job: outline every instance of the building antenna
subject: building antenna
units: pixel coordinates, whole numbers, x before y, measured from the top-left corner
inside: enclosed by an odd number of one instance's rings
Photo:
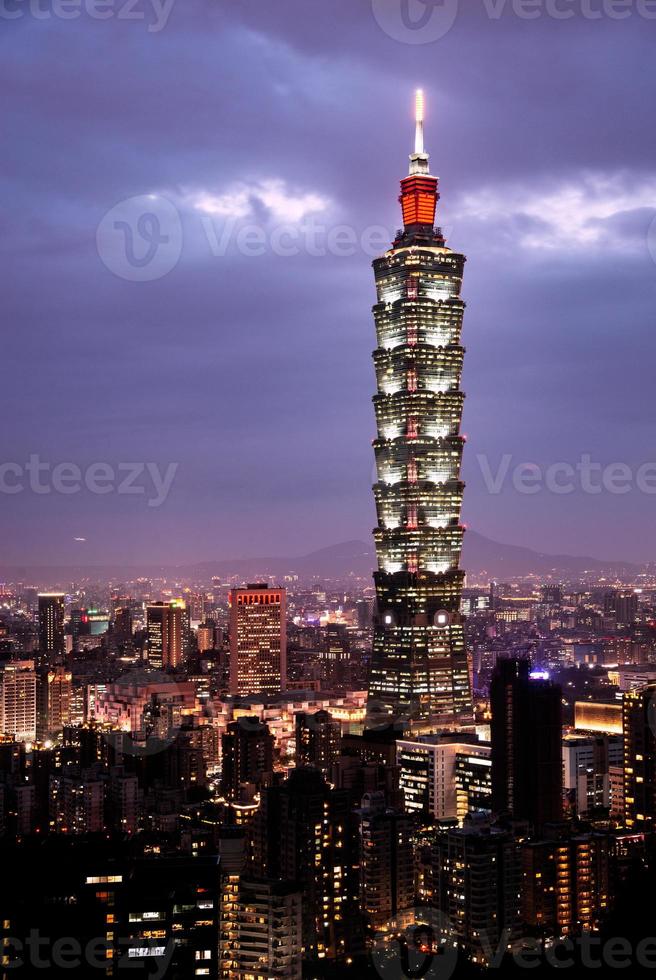
[[[425,105],[423,89],[417,89],[415,93],[415,119],[416,123],[415,136],[415,154],[424,154],[424,132],[423,128],[424,120],[424,111]]]

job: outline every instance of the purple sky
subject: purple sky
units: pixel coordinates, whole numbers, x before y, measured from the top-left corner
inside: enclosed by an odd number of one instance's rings
[[[388,238],[400,222],[396,197],[411,146],[412,88],[423,84],[427,98],[427,147],[442,184],[441,220],[452,246],[468,255],[465,284],[466,523],[491,538],[546,550],[643,560],[654,558],[656,496],[633,488],[627,493],[518,493],[511,479],[517,463],[577,463],[585,453],[599,464],[625,463],[634,482],[640,465],[655,459],[656,281],[656,201],[654,52],[656,3],[628,12],[618,0],[559,0],[556,10],[578,12],[572,19],[554,19],[540,0],[524,8],[497,0],[442,0],[433,11],[418,0],[177,1],[163,25],[150,0],[139,0],[130,20],[119,0],[102,21],[83,8],[73,20],[49,15],[45,4],[1,0],[0,85],[4,121],[2,237],[3,339],[0,374],[3,414],[0,462],[23,466],[31,454],[53,465],[144,462],[179,465],[170,494],[159,508],[146,505],[156,494],[142,478],[145,494],[33,492],[2,493],[1,562],[185,561],[234,555],[297,554],[353,537],[368,540],[373,523],[373,282],[368,249],[345,247],[339,226],[348,225],[358,242],[370,226],[385,226]],[[110,230],[144,206],[139,201],[103,219],[120,201],[149,199],[178,262],[158,278],[127,264]],[[486,454],[493,475],[504,453],[512,456],[502,493],[489,494],[476,454]],[[404,28],[402,4],[416,21],[426,13],[427,29]],[[444,30],[456,12],[454,27],[432,42],[420,30]],[[278,240],[299,254],[281,256]],[[21,481],[4,469],[5,486]],[[319,238],[308,244],[308,221]]]

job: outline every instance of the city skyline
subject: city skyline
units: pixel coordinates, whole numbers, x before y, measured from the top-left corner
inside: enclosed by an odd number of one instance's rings
[[[174,480],[161,507],[149,473],[148,494],[2,492],[4,561],[35,564],[91,564],[306,553],[337,541],[368,540],[372,522],[370,322],[370,253],[361,238],[379,219],[390,239],[398,221],[387,191],[402,166],[408,93],[418,83],[430,93],[430,120],[445,190],[444,226],[468,251],[468,354],[464,385],[470,393],[462,430],[476,434],[475,446],[464,453],[465,523],[492,539],[546,551],[631,561],[651,558],[651,492],[518,492],[510,475],[499,494],[490,493],[476,455],[484,454],[493,478],[509,454],[511,472],[522,463],[579,465],[586,455],[600,467],[619,462],[633,474],[653,457],[648,392],[654,341],[650,328],[656,269],[649,250],[654,207],[653,138],[648,109],[653,78],[641,71],[649,56],[645,17],[522,18],[509,3],[497,18],[481,10],[462,10],[449,33],[428,44],[405,43],[378,22],[370,5],[338,4],[334,15],[320,9],[311,27],[293,1],[275,15],[248,1],[225,16],[198,3],[175,5],[161,31],[136,21],[7,19],[2,34],[12,151],[3,162],[8,326],[2,377],[6,413],[1,462],[24,467],[33,454],[53,466],[155,462],[161,475],[178,463]],[[154,194],[173,202],[184,231],[184,244],[177,266],[157,280],[131,282],[110,270],[96,243],[97,230],[118,202]],[[312,242],[301,234],[299,255],[276,255],[274,232],[313,218],[326,234],[348,228],[357,240],[353,254],[311,255]],[[264,234],[264,255],[243,254],[235,239],[244,224]],[[219,236],[231,214],[237,221],[224,255],[213,254],[204,218]],[[253,66],[246,86],[240,80],[244,62]],[[620,71],[599,71],[611,59]],[[173,86],[186,73],[189,86]]]
[[[358,980],[425,976],[461,980],[561,968],[641,971],[656,968],[652,902],[656,880],[656,572],[651,501],[656,489],[650,403],[656,263],[656,194],[650,110],[653,56],[644,38],[656,17],[656,0],[344,0],[326,3],[199,0],[0,0],[0,79],[8,110],[8,147],[1,160],[6,321],[0,382],[5,410],[0,456],[0,856],[17,871],[0,879],[0,980],[48,972],[216,980]]]

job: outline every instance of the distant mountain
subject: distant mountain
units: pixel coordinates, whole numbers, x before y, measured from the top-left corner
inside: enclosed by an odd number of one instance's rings
[[[77,579],[115,580],[143,576],[201,580],[215,576],[240,576],[244,581],[281,580],[285,575],[296,574],[303,582],[313,578],[342,579],[351,576],[370,578],[376,563],[373,544],[354,540],[321,549],[299,557],[275,557],[251,559],[223,559],[178,566],[150,564],[129,567],[116,565],[81,566],[20,566],[0,565],[0,580],[32,582],[38,585],[65,583]],[[630,576],[640,570],[638,564],[565,555],[552,555],[517,546],[501,544],[470,530],[465,535],[462,565],[471,575],[484,575],[498,579],[536,575],[569,578],[585,577],[586,573],[611,574],[621,577]]]
[[[370,546],[361,541],[354,540],[320,549],[300,557],[290,558],[271,558],[210,561],[187,566],[186,570],[199,575],[241,574],[246,577],[267,572],[278,577],[289,574],[297,574],[300,578],[316,577],[335,578],[344,577],[352,574],[356,576],[370,576],[376,564],[373,541]]]
[[[529,575],[552,575],[563,578],[585,576],[585,573],[612,573],[620,577],[632,575],[640,570],[640,566],[626,562],[611,560],[607,561],[585,557],[566,555],[554,555],[535,551],[525,547],[503,544],[492,540],[469,529],[464,539],[462,567],[473,574],[489,574],[491,578],[501,579],[505,576],[513,578]]]

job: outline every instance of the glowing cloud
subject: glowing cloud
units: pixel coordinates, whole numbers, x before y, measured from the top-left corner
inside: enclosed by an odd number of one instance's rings
[[[330,204],[329,199],[313,192],[298,192],[289,189],[285,181],[278,179],[268,179],[257,183],[232,185],[224,194],[217,194],[204,190],[189,195],[189,202],[197,210],[209,215],[218,215],[229,218],[240,219],[254,216],[262,207],[268,212],[272,220],[294,224],[303,220],[307,215],[326,210]]]
[[[486,188],[463,197],[459,217],[488,223],[496,222],[505,237],[515,237],[515,244],[534,249],[569,249],[611,244],[618,241],[617,219],[645,209],[656,210],[656,178],[643,178],[639,180],[628,174],[601,174],[585,173],[576,181],[571,180],[539,189],[518,185]]]

